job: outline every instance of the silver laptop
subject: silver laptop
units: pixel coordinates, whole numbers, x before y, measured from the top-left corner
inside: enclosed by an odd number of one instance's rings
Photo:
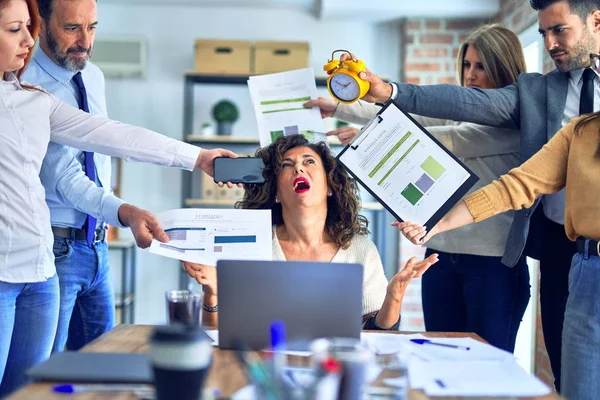
[[[288,348],[294,350],[307,350],[311,340],[323,337],[342,337],[359,338],[361,329],[363,268],[362,264],[349,264],[314,262],[276,261],[238,261],[222,260],[217,262],[217,276],[219,300],[219,347],[227,349],[241,348],[262,349],[270,347],[270,325],[274,320],[284,321]]]

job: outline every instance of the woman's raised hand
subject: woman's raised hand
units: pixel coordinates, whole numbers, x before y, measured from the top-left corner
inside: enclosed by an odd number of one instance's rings
[[[408,260],[404,268],[393,276],[388,285],[387,290],[388,294],[392,296],[393,298],[401,301],[402,298],[410,281],[414,278],[420,277],[434,264],[438,261],[438,254],[433,254],[423,260],[418,260],[415,256]]]
[[[206,295],[217,296],[217,274],[215,266],[206,265],[188,262],[182,262],[184,268],[189,275],[195,279],[198,283],[202,285],[203,291]]]

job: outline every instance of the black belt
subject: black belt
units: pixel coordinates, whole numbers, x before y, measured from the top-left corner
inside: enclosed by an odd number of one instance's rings
[[[597,240],[582,238],[584,237],[580,237],[576,239],[576,244],[578,253],[582,254],[589,257],[592,256],[600,256],[600,244]],[[587,243],[587,253],[586,250],[586,241]]]
[[[84,229],[67,228],[57,227],[52,227],[52,231],[55,237],[66,238],[77,240],[87,240],[87,231]],[[93,242],[100,242],[105,240],[107,231],[105,226],[100,226],[95,231],[94,238]]]

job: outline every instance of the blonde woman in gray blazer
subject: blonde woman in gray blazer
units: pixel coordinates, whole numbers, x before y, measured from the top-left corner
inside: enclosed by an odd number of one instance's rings
[[[488,220],[486,225],[478,224],[431,238],[426,254],[439,253],[439,264],[423,275],[422,294],[425,324],[428,331],[451,331],[476,332],[493,345],[513,352],[519,325],[529,300],[529,277],[525,256],[521,257],[512,269],[501,263],[513,218],[513,214],[505,214]],[[486,185],[519,164],[520,131],[411,115],[481,178],[471,191]],[[486,25],[474,31],[460,49],[457,60],[458,79],[462,86],[485,89],[502,87],[513,83],[525,68],[524,56],[517,35],[500,25]],[[332,100],[320,98],[306,103],[306,107],[319,106],[323,116],[330,116],[346,121],[363,125],[375,116],[381,107],[369,103],[337,104]],[[328,135],[336,135],[346,145],[358,132],[356,128],[346,127],[329,132]]]

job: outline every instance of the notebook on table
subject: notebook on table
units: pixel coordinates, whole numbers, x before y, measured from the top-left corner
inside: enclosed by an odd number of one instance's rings
[[[148,356],[144,354],[116,353],[76,352],[64,352],[54,354],[46,361],[26,371],[27,376],[37,381],[66,382],[75,383],[153,383],[153,376]]]

